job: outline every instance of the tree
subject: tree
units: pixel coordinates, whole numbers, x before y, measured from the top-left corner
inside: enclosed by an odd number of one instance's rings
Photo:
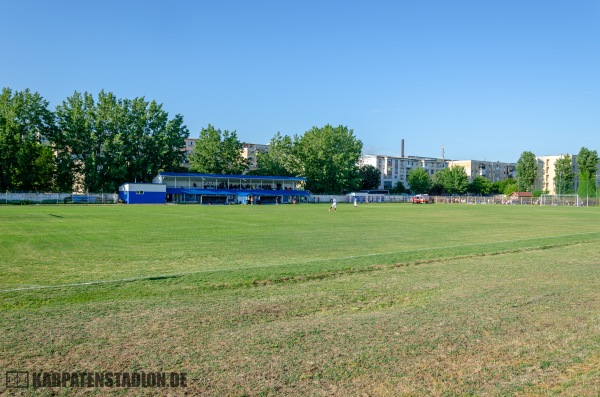
[[[534,190],[531,192],[533,197],[536,198],[542,197],[540,196],[543,194],[548,194],[548,191],[541,190],[537,189],[538,190]]]
[[[398,181],[394,187],[390,190],[390,193],[399,194],[403,194],[407,192],[407,190],[403,183],[404,182]]]
[[[468,191],[473,194],[478,195],[487,195],[491,193],[492,187],[492,182],[488,178],[478,175],[473,180],[468,187]]]
[[[538,175],[538,163],[535,154],[529,151],[524,151],[521,155],[517,163],[516,168],[516,172],[518,184],[518,191],[531,191],[533,188]]]
[[[20,92],[4,88],[0,96],[0,190],[22,190],[26,191],[37,190],[51,190],[53,186],[54,167],[50,149],[43,144],[46,138],[52,134],[56,128],[54,115],[48,108],[48,103],[37,93],[33,93],[27,90]]]
[[[56,154],[57,176],[57,188],[62,191],[71,191],[76,187],[83,190],[85,186],[85,175],[84,171],[92,168],[93,150],[94,146],[92,140],[95,129],[95,104],[92,94],[75,92],[72,96],[63,101],[61,105],[57,106],[56,111],[58,129],[50,139]]]
[[[596,195],[595,177],[599,160],[598,154],[596,150],[591,151],[583,146],[577,156],[577,160],[579,171],[579,182],[578,195],[581,197],[588,197]]]
[[[468,178],[466,174],[465,168],[461,166],[455,166],[450,168],[446,168],[438,172],[434,176],[434,183],[443,187],[444,191],[448,194],[463,194],[467,191],[468,183]]]
[[[184,157],[183,148],[189,132],[183,121],[183,117],[177,114],[170,120],[166,111],[155,101],[148,102],[143,98],[135,98],[131,100],[122,100],[121,105],[125,120],[124,133],[113,142],[115,151],[113,167],[116,176],[122,176],[114,182],[120,184],[124,180],[133,180],[150,181],[159,171],[174,171],[179,169]]]
[[[76,92],[57,107],[56,112],[59,129],[51,138],[56,154],[58,184],[63,190],[116,191],[119,185],[127,181],[149,181],[160,171],[169,171],[177,169],[183,158],[184,139],[188,136],[188,131],[180,114],[171,119],[156,101],[147,102],[144,98],[126,99],[118,99],[114,94],[101,91],[96,102],[91,94]]]
[[[268,176],[300,176],[302,168],[301,162],[296,154],[296,148],[292,139],[288,136],[282,136],[279,131],[270,141],[268,152],[259,152],[257,155],[257,167],[256,174]]]
[[[327,125],[322,128],[314,127],[301,137],[295,137],[294,143],[298,158],[302,159],[304,175],[307,179],[307,189],[315,193],[330,193],[337,194],[357,190],[360,186],[361,178],[356,165],[362,150],[362,142],[354,136],[353,131],[344,126],[335,127]]]
[[[428,192],[431,186],[431,179],[428,173],[425,169],[421,168],[415,168],[408,172],[407,180],[411,191],[415,194],[422,194]]]
[[[554,179],[555,192],[558,194],[572,194],[573,192],[572,184],[574,179],[574,175],[572,167],[572,158],[570,155],[566,155],[560,158],[555,162],[554,169],[555,174]]]
[[[428,191],[429,195],[437,196],[445,194],[446,192],[443,186],[437,179],[435,176],[437,173],[434,176],[431,186]]]
[[[507,197],[514,193],[518,191],[518,187],[517,183],[518,182],[513,179],[508,179],[509,183],[505,184],[504,187],[503,194],[507,196]]]
[[[190,156],[190,169],[195,172],[213,174],[242,174],[248,169],[248,162],[242,155],[242,149],[243,145],[238,139],[235,131],[222,131],[209,124],[207,128],[202,128],[195,146]]]
[[[490,193],[493,194],[504,194],[505,189],[507,185],[511,184],[516,186],[516,181],[511,177],[506,178],[508,179],[493,182],[492,185]],[[515,190],[516,192],[516,187]]]
[[[378,168],[372,165],[364,165],[359,168],[359,172],[361,179],[361,190],[367,190],[378,189],[380,184],[381,178],[381,173]]]

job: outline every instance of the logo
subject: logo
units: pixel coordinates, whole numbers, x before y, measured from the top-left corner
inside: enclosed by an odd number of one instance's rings
[[[6,371],[6,388],[29,388],[29,373],[21,371]]]
[[[85,388],[148,388],[183,388],[187,387],[187,373],[181,372],[95,372],[88,371],[70,372],[55,372],[35,371],[31,373],[31,384],[30,384],[30,371],[6,371],[6,388],[29,388],[30,386],[34,388],[74,387]]]

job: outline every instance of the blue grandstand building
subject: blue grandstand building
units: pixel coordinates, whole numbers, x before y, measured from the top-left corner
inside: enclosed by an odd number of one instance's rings
[[[306,178],[298,177],[235,175],[161,172],[153,180],[153,184],[165,186],[166,190],[165,202],[170,203],[226,204],[261,204],[290,203],[301,200],[311,194],[304,189]]]
[[[165,185],[150,183],[125,183],[119,187],[119,200],[124,203],[131,204],[165,204],[166,200],[166,187]]]

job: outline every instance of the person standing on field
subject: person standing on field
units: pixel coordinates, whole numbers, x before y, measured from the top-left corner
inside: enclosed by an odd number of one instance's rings
[[[356,210],[357,206],[357,199],[355,196],[354,201],[354,207]]]
[[[333,198],[332,201],[332,203],[329,209],[330,212],[333,209],[335,213],[337,210],[337,202],[335,198]]]

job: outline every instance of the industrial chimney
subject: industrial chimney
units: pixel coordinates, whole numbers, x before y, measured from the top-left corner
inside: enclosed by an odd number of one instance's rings
[[[402,158],[405,157],[404,154],[405,153],[404,146],[404,139],[402,139],[401,144],[401,156]]]

